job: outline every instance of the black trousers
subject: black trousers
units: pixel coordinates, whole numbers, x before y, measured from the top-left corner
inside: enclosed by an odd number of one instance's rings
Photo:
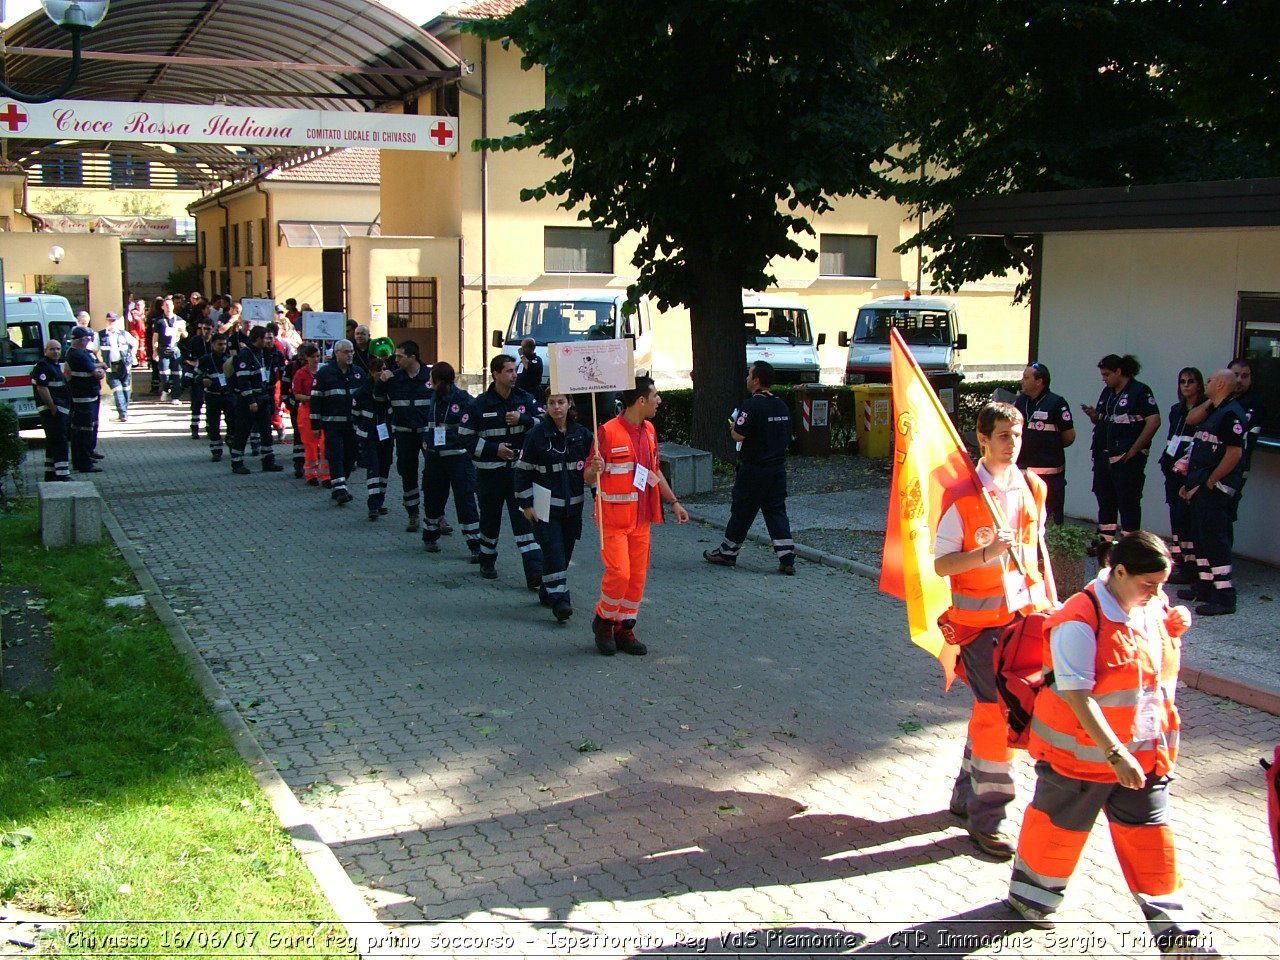
[[[70,438],[72,467],[77,471],[86,471],[93,465],[91,454],[95,450],[100,402],[100,397],[84,398],[73,397],[70,419]]]
[[[785,464],[766,466],[738,463],[732,496],[731,513],[720,549],[722,553],[736,556],[757,514],[762,513],[779,564],[793,565],[795,560],[795,546],[792,537],[785,503],[787,492]]]
[[[402,484],[402,503],[410,517],[419,515],[421,498],[419,487],[420,462],[423,456],[421,434],[417,431],[392,433],[396,457],[396,468]]]
[[[1235,497],[1217,489],[1210,490],[1202,484],[1190,502],[1195,528],[1193,546],[1199,579],[1197,583],[1197,599],[1234,608],[1237,600],[1236,590],[1232,581],[1232,554],[1234,538]]]
[[[1096,453],[1093,490],[1098,504],[1098,533],[1109,539],[1118,539],[1120,535],[1141,530],[1141,505],[1147,459],[1145,454],[1112,464],[1104,453]]]
[[[481,566],[491,568],[496,565],[497,546],[501,531],[502,510],[505,505],[527,579],[541,575],[543,567],[542,554],[533,533],[532,526],[519,507],[514,493],[514,470],[508,466],[495,469],[477,470],[477,492],[478,496]]]
[[[576,543],[581,538],[582,524],[582,509],[579,505],[572,513],[565,511],[552,515],[548,521],[535,520],[534,533],[541,550],[543,559],[542,583],[539,589],[539,598],[546,605],[554,607],[556,603],[572,603],[567,578],[567,573]]]
[[[70,415],[59,412],[50,413],[42,407],[39,416],[45,436],[45,452],[44,481],[69,480],[71,467],[69,434],[70,428]]]
[[[190,424],[193,435],[198,432],[206,396],[205,388],[200,378],[190,380],[190,405],[191,411]]]
[[[361,439],[360,459],[366,472],[367,506],[371,512],[384,506],[388,478],[392,464],[394,451],[394,443],[391,437],[379,441],[375,431]]]
[[[451,490],[453,495],[456,515],[461,533],[473,553],[480,551],[480,522],[476,495],[477,483],[473,461],[469,455],[445,456],[430,452],[426,457],[423,472],[423,488],[425,516],[422,534],[424,542],[433,542],[439,539],[439,527]]]
[[[251,411],[250,406],[255,402],[242,397],[237,398],[232,438],[232,462],[234,466],[243,464],[245,449],[251,435],[256,435],[259,439],[261,457],[264,464],[274,462],[273,435],[271,424],[273,411],[271,400],[260,396],[256,401],[257,411]]]
[[[331,491],[347,490],[347,479],[354,470],[358,461],[359,451],[359,441],[352,424],[321,423],[325,444],[325,452],[329,467],[331,479]]]
[[[211,452],[219,456],[223,446],[222,424],[225,419],[228,436],[233,435],[234,430],[231,399],[225,395],[220,393],[205,392],[204,399],[205,429]]]

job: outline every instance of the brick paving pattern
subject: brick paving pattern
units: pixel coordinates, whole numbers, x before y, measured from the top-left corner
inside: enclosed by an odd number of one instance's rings
[[[103,495],[212,669],[361,892],[414,953],[465,956],[648,956],[686,946],[722,954],[720,935],[736,931],[751,956],[839,954],[855,943],[878,955],[1155,956],[1101,826],[1096,827],[1054,933],[1029,931],[1002,906],[1010,867],[981,858],[946,807],[967,721],[968,692],[942,693],[937,664],[906,641],[904,608],[863,578],[801,561],[795,579],[777,576],[766,547],[748,543],[736,571],[708,567],[699,556],[720,530],[696,524],[656,528],[649,590],[637,628],[650,656],[601,658],[591,646],[589,622],[601,572],[595,526],[588,523],[569,577],[578,614],[562,628],[525,588],[509,528],[499,544],[498,581],[483,582],[456,533],[432,556],[404,528],[394,482],[388,519],[367,522],[360,498],[342,510],[288,473],[233,477],[227,463],[209,463],[207,444],[185,438],[187,411],[141,401],[126,424],[103,424]],[[1183,689],[1183,757],[1174,802],[1183,872],[1219,951],[1238,957],[1280,955],[1280,893],[1265,820],[1265,785],[1257,762],[1280,741],[1280,718]],[[1019,765],[1019,811],[1034,784],[1029,762]],[[995,938],[976,950],[956,936]]]

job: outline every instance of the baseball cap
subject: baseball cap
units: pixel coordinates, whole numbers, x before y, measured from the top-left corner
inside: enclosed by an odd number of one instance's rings
[[[275,312],[278,314],[282,314],[286,312],[285,308],[281,305],[275,305]]]
[[[73,327],[69,335],[69,340],[76,340],[84,338],[89,338],[93,337],[92,331],[82,326],[76,325],[78,326]]]

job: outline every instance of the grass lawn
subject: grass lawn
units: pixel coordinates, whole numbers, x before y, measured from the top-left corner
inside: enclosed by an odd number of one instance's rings
[[[40,548],[34,504],[0,516],[4,585],[25,588],[52,624],[55,671],[50,690],[38,693],[0,693],[0,901],[34,912],[77,919],[70,931],[56,936],[49,947],[62,953],[127,953],[128,949],[102,950],[102,936],[133,936],[140,953],[338,955],[325,937],[346,937],[248,770],[150,608],[104,607],[106,597],[141,594],[141,589],[112,543],[48,552]],[[271,941],[285,936],[305,941],[272,947]],[[232,931],[247,931],[230,942],[218,938]]]

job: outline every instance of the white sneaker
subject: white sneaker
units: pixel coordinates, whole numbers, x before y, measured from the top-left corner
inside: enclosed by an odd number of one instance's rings
[[[1056,925],[1047,912],[1009,896],[1004,902],[1027,923],[1036,929],[1054,930]]]

